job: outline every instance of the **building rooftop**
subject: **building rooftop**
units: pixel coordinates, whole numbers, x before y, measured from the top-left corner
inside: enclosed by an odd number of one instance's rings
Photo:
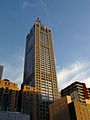
[[[11,82],[9,81],[11,80],[6,79],[2,79],[5,81]]]
[[[6,88],[7,87],[9,89],[15,90],[19,90],[18,85],[19,84],[9,81],[11,80],[5,79],[0,79],[0,88]]]
[[[81,82],[76,81],[72,83],[63,89],[60,91],[62,91],[71,87],[72,86],[76,85],[77,84],[81,84],[79,85],[86,84]]]

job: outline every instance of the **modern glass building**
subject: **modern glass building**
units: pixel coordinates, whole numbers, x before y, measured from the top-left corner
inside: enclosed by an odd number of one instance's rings
[[[41,117],[39,118],[39,120],[40,120],[40,118],[43,120],[47,118],[46,117],[49,111],[49,103],[54,101],[58,99],[58,89],[56,73],[56,69],[54,57],[53,45],[52,40],[52,36],[51,31],[47,26],[43,25],[39,19],[38,17],[37,19],[26,38],[26,45],[25,56],[24,73],[24,77],[22,86],[23,85],[28,85],[36,88],[38,92],[39,95],[40,93],[39,100],[39,108],[40,112],[39,112]],[[44,114],[47,113],[46,115]]]

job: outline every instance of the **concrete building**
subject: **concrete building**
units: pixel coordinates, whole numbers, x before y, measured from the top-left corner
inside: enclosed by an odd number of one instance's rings
[[[89,120],[90,118],[90,99],[89,102],[85,104],[81,103],[83,102],[75,101],[71,102],[68,106],[69,106],[70,120]],[[89,104],[88,105],[88,103],[89,103]]]
[[[90,100],[90,88],[88,88],[88,92],[89,98]]]
[[[61,93],[62,97],[68,95],[70,95],[73,102],[75,100],[85,103],[86,102],[85,99],[89,99],[88,89],[86,87],[85,83],[77,82],[77,81],[73,83],[67,87],[62,90],[61,89]]]
[[[21,112],[24,114],[30,115],[30,120],[39,120],[37,115],[38,111],[38,109],[37,108],[39,107],[36,107],[38,104],[38,94],[36,88],[35,87],[25,86],[27,85],[23,86],[23,87],[20,93],[21,97],[20,101],[21,99],[20,103],[21,103],[20,109],[21,107]]]
[[[0,79],[2,79],[3,70],[4,66],[2,65],[0,65]]]
[[[68,105],[70,102],[71,104],[71,97],[70,96],[66,96],[58,100],[51,104],[50,105],[50,120],[70,120],[69,110]]]
[[[6,79],[2,80],[0,80],[0,111],[17,111],[18,109],[18,101],[19,89],[17,84],[10,81]]]
[[[77,101],[71,101],[70,96],[65,96],[67,97],[64,97],[60,99],[59,100],[54,102],[55,103],[50,104],[50,120],[89,120],[90,118],[90,100],[86,100],[86,103],[81,102]]]
[[[30,116],[28,115],[22,114],[18,112],[11,112],[7,111],[9,112],[2,111],[4,112],[0,112],[0,120],[30,120]]]
[[[39,94],[39,116],[39,120],[45,120],[49,119],[49,104],[54,101],[58,99],[58,88],[57,84],[56,69],[54,57],[53,45],[52,40],[51,30],[46,26],[40,23],[42,22],[40,21],[38,17],[35,23],[31,29],[29,34],[27,35],[26,40],[26,47],[25,56],[24,73],[24,77],[22,86],[27,85],[31,86],[36,88]]]

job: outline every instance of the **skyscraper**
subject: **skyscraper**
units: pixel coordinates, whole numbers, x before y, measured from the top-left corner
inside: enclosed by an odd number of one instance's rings
[[[26,38],[26,45],[25,56],[24,73],[24,77],[22,86],[24,85],[28,85],[36,88],[38,92],[39,96],[39,101],[38,106],[39,116],[40,114],[39,120],[48,120],[49,104],[49,103],[54,101],[58,99],[58,88],[57,84],[56,69],[54,57],[53,45],[52,40],[51,30],[46,26],[40,23],[42,22],[40,21],[38,17],[37,19]]]
[[[31,29],[29,34],[27,35],[26,40],[26,45],[25,58],[24,73],[24,77],[23,84],[29,85],[33,87],[36,87],[39,93],[43,94],[42,99],[45,99],[54,100],[58,98],[58,88],[57,83],[56,70],[54,56],[53,46],[52,39],[51,30],[46,26],[41,24],[41,23],[38,17],[35,23]]]
[[[3,70],[4,66],[2,65],[0,65],[0,80],[2,78]]]

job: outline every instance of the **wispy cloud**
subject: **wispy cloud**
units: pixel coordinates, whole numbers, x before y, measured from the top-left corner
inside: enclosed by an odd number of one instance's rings
[[[23,68],[24,61],[24,57],[22,56],[25,56],[20,54],[20,56],[18,53],[16,56],[15,54],[12,58],[12,62],[13,60],[12,64],[11,62],[4,61],[6,60],[0,61],[0,64],[3,64],[4,66],[3,79],[6,79],[4,78],[8,79],[13,82],[17,83],[20,89],[20,87],[23,81],[23,72],[24,66]]]
[[[43,9],[45,13],[47,17],[49,12],[48,11],[48,7],[45,1],[46,0],[40,0],[40,3],[43,8]]]
[[[29,6],[29,2],[28,1],[24,1],[22,6],[23,8],[27,8]]]
[[[74,63],[62,68],[63,69],[58,69],[57,72],[57,76],[59,88],[60,89],[64,88],[70,84],[75,81],[85,82],[88,88],[89,86],[90,88],[90,80],[89,82],[90,78],[90,62],[84,62],[78,61]]]
[[[6,78],[13,82],[17,83],[19,86],[19,88],[23,80],[23,67],[20,66],[22,65],[13,66],[15,65],[11,66],[13,65],[6,63],[4,63],[5,69],[4,67],[4,71],[3,78]]]

